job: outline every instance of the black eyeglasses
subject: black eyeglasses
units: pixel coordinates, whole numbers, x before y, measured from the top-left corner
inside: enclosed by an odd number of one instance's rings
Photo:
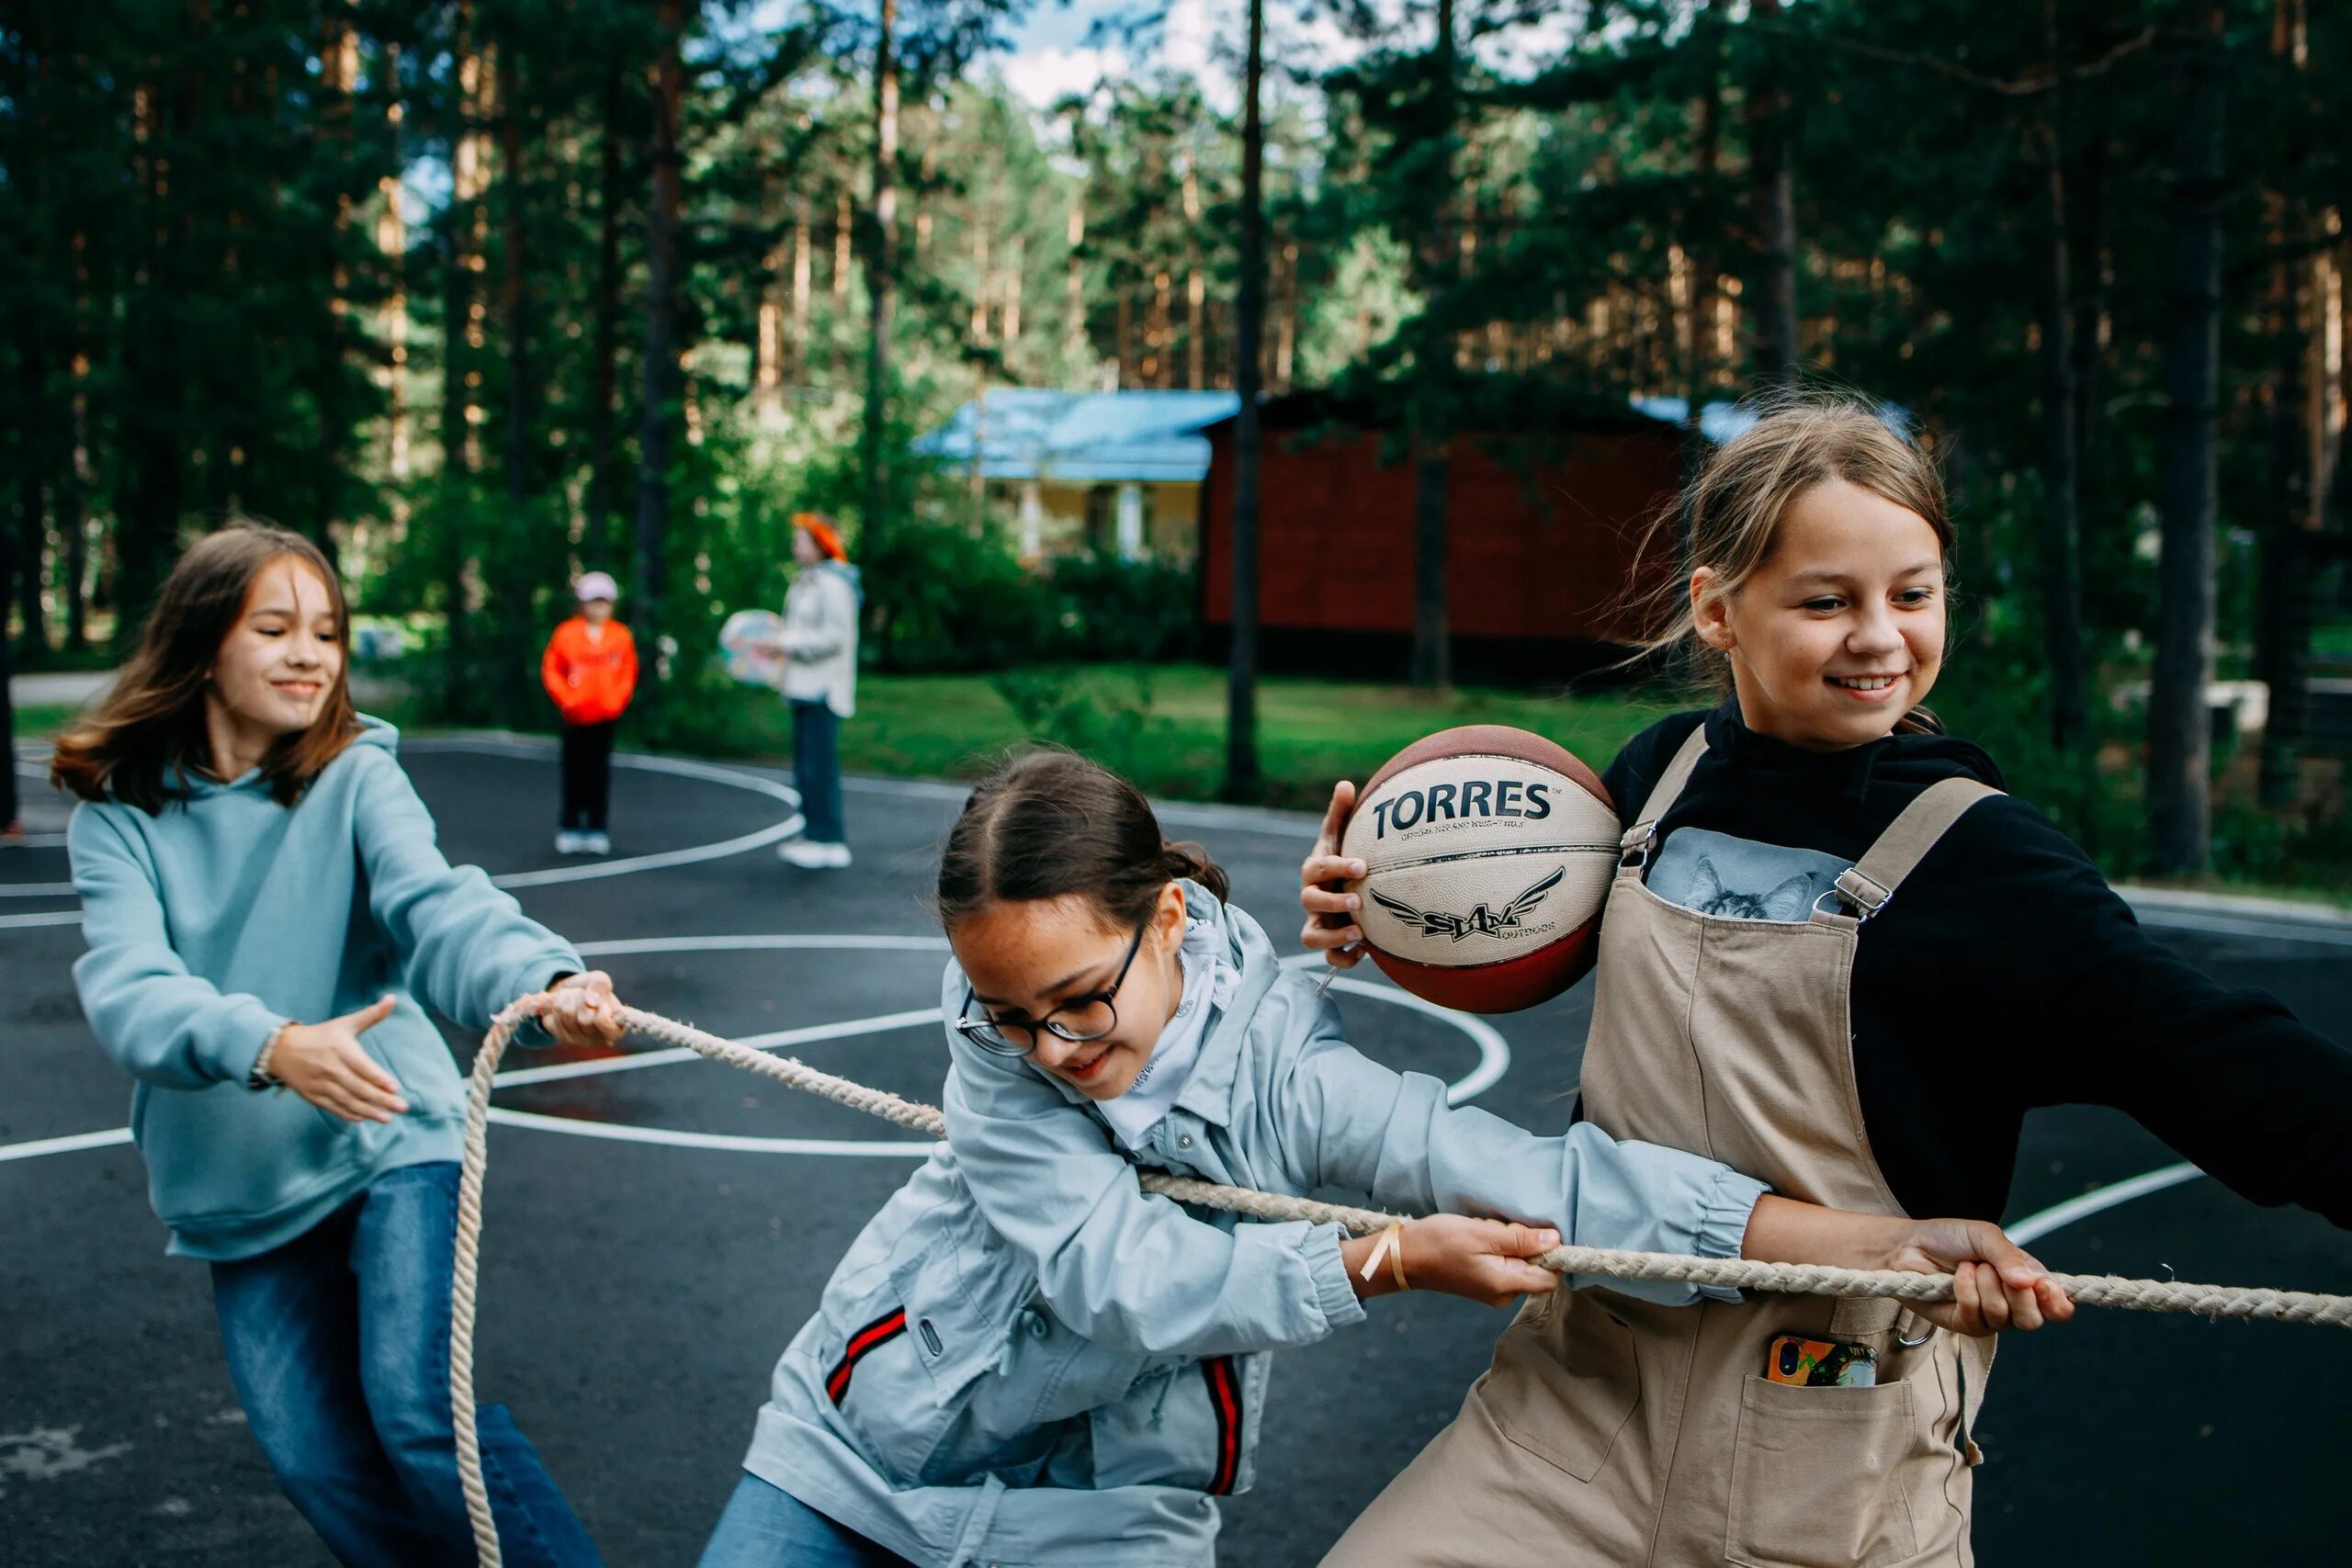
[[[1070,1043],[1085,1043],[1102,1038],[1117,1028],[1114,998],[1132,966],[1149,922],[1148,919],[1135,932],[1116,976],[1106,989],[1063,1003],[1038,1020],[968,1017],[976,994],[968,987],[958,1017],[951,1026],[975,1044],[993,1054],[1024,1057],[1035,1049],[1040,1029]]]

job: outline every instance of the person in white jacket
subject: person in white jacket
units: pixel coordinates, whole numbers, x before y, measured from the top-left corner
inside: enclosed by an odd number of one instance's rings
[[[806,824],[802,835],[779,846],[779,858],[803,870],[847,868],[853,858],[845,840],[838,745],[838,726],[854,713],[859,614],[863,599],[856,569],[849,565],[838,528],[819,513],[796,513],[792,549],[799,570],[786,595],[780,644],[786,660],[782,686],[792,717],[794,769]]]

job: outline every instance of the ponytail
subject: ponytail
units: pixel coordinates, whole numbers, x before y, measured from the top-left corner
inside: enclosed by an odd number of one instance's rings
[[[1211,859],[1204,848],[1196,842],[1170,840],[1162,843],[1165,875],[1171,879],[1187,879],[1202,885],[1222,902],[1230,899],[1230,886],[1228,874]]]
[[[1081,756],[1065,750],[1042,749],[1016,755],[972,791],[942,853],[935,898],[935,913],[947,928],[997,902],[1052,899],[1078,893],[1091,900],[1113,926],[1138,925],[1148,919],[1169,881],[1190,878],[1222,900],[1229,894],[1229,879],[1197,843],[1168,841],[1148,801],[1131,784]]]

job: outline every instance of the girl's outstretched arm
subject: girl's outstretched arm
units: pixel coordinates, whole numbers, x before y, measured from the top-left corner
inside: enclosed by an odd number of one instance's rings
[[[1572,1244],[1724,1258],[1736,1256],[1753,1208],[1766,1187],[1716,1161],[1659,1145],[1613,1139],[1588,1122],[1545,1138],[1482,1110],[1449,1107],[1444,1084],[1423,1074],[1401,1074],[1365,1057],[1343,1042],[1336,1006],[1303,977],[1285,977],[1261,1003],[1261,1021],[1302,1043],[1287,1048],[1268,1086],[1264,1113],[1276,1117],[1292,1179],[1303,1191],[1329,1185],[1367,1194],[1379,1205],[1409,1213],[1481,1214],[1555,1228]],[[1613,1282],[1614,1289],[1668,1304],[1685,1304],[1702,1294],[1736,1300],[1736,1291],[1661,1281]],[[1267,1018],[1276,1009],[1295,1010],[1290,1019]]]
[[[371,912],[400,950],[403,982],[423,1003],[469,1028],[483,1028],[506,1003],[587,968],[562,938],[525,916],[513,896],[492,886],[480,867],[453,867],[438,849],[435,825],[405,773],[390,756],[355,748],[355,760],[368,769],[356,786],[353,821]]]

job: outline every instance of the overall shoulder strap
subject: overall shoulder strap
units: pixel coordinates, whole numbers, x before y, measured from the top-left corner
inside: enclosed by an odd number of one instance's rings
[[[1838,877],[1837,893],[1853,910],[1852,916],[1828,915],[1816,905],[1815,919],[1866,920],[1883,908],[1910,873],[1961,817],[1982,800],[2002,793],[1978,781],[1957,777],[1941,780],[1918,794],[1867,850],[1859,863]]]
[[[1628,859],[1638,850],[1645,862],[1647,848],[1656,838],[1657,824],[1672,807],[1688,782],[1701,756],[1707,750],[1706,726],[1703,717],[1674,755],[1645,800],[1634,824],[1621,837],[1621,848]]]

